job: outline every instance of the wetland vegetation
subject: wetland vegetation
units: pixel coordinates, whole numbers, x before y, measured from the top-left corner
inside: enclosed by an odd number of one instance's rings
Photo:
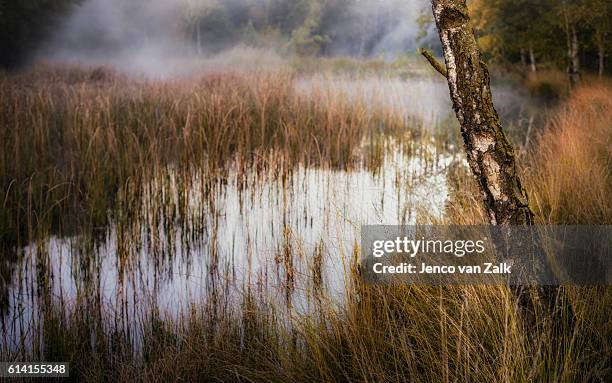
[[[72,55],[45,56],[17,69],[35,34],[20,34],[20,54],[0,62],[12,70],[0,71],[0,361],[67,361],[74,381],[381,382],[608,381],[612,375],[611,289],[607,286],[561,286],[558,321],[537,310],[533,321],[524,321],[512,290],[506,286],[386,286],[365,284],[359,273],[360,227],[365,224],[488,224],[478,186],[468,167],[458,123],[452,112],[447,82],[415,53],[386,57],[396,16],[391,11],[370,23],[352,25],[362,38],[342,45],[351,28],[332,34],[343,2],[332,2],[337,8],[308,6],[303,20],[280,6],[252,15],[249,27],[241,17],[219,17],[220,2],[192,20],[189,38],[199,38],[195,56],[140,58],[144,71],[134,73],[134,60],[71,60]],[[533,72],[519,61],[527,53],[492,22],[478,24],[484,35],[502,37],[510,61],[492,66],[493,96],[506,133],[515,148],[518,169],[538,224],[612,225],[612,84],[605,74],[585,73],[577,85],[557,65],[559,49],[542,48],[556,29],[537,35],[535,50],[543,60]],[[223,27],[247,32],[256,42],[201,53],[201,47]],[[76,26],[91,22],[85,5],[60,36],[78,39]],[[504,14],[487,15],[485,2],[474,1],[479,19],[496,20]],[[351,8],[357,20],[369,20],[371,8]],[[275,52],[257,39],[286,41]],[[133,15],[135,28],[149,31],[145,21]],[[12,27],[0,11],[0,30]],[[152,77],[149,64],[165,68]],[[156,7],[151,20],[166,20]],[[84,40],[87,47],[96,48],[95,39]],[[505,54],[493,49],[492,60]],[[344,46],[346,55],[332,54]],[[267,29],[278,18],[286,21]],[[584,37],[596,32],[585,27]]]

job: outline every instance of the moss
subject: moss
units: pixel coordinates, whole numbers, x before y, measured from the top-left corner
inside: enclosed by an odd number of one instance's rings
[[[465,0],[434,0],[434,14],[447,60],[453,108],[461,125],[461,129],[469,164],[480,185],[486,207],[494,224],[523,224],[531,222],[533,214],[528,206],[528,197],[523,188],[517,174],[514,150],[503,131],[501,121],[494,106],[490,86],[490,79],[486,64],[481,59],[473,30],[470,24]],[[483,131],[494,138],[494,145],[483,144]]]

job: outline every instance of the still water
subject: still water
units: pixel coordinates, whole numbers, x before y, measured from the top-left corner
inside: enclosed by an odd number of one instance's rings
[[[201,169],[186,170],[162,169],[147,185],[137,185],[144,190],[132,216],[122,217],[121,208],[113,217],[109,226],[98,230],[97,235],[78,233],[68,237],[53,236],[32,243],[13,254],[1,289],[0,314],[3,350],[32,347],[49,307],[67,314],[86,303],[87,310],[97,313],[108,326],[137,334],[151,313],[177,321],[195,310],[209,310],[212,300],[216,309],[227,310],[240,306],[246,295],[253,295],[288,315],[310,315],[317,304],[341,305],[350,288],[351,270],[359,254],[360,226],[366,224],[406,224],[443,222],[450,191],[447,170],[454,166],[467,166],[460,151],[433,138],[438,127],[445,128],[451,112],[445,82],[427,79],[399,80],[386,79],[363,80],[314,77],[296,81],[296,89],[306,97],[340,97],[403,117],[412,130],[429,130],[406,139],[385,136],[374,161],[362,158],[345,170],[323,165],[286,164],[274,154],[263,155],[261,160],[245,164],[237,160],[224,171],[222,176],[209,174]],[[370,140],[360,147],[361,156],[369,150]]]
[[[4,338],[19,342],[36,323],[44,302],[67,306],[86,295],[100,307],[109,321],[122,321],[121,325],[137,329],[139,320],[154,307],[162,316],[176,319],[209,299],[214,292],[223,290],[225,303],[239,302],[245,291],[255,291],[266,299],[294,313],[307,314],[311,308],[313,293],[323,291],[329,304],[340,303],[347,288],[350,268],[356,254],[361,224],[408,224],[442,219],[448,192],[446,168],[460,161],[458,157],[439,151],[432,145],[422,145],[408,153],[392,145],[376,170],[363,166],[350,170],[296,166],[279,178],[279,170],[269,166],[263,170],[244,172],[244,168],[233,167],[222,181],[202,182],[201,175],[195,171],[185,188],[172,170],[149,185],[141,208],[140,221],[131,223],[128,230],[124,224],[110,225],[102,238],[95,241],[83,236],[64,238],[53,237],[21,249],[8,292],[8,309],[4,312],[2,327]],[[170,215],[179,214],[179,208],[186,212],[179,224],[167,224]],[[155,214],[161,204],[163,213]],[[41,289],[41,274],[45,280]]]

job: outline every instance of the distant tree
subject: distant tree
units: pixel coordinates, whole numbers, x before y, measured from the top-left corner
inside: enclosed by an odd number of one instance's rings
[[[292,42],[295,50],[298,55],[307,56],[319,55],[323,45],[329,42],[329,37],[326,35],[321,33],[320,26],[323,7],[322,1],[318,0],[310,0],[308,3],[308,8],[306,16],[301,26],[295,29],[292,33]]]
[[[238,27],[232,23],[230,16],[230,11],[222,1],[218,0],[198,0],[193,2],[187,7],[186,16],[187,28],[195,43],[196,49],[198,53],[207,52],[216,52],[220,51],[234,43],[238,36],[237,31]]]
[[[592,31],[592,37],[591,41],[595,46],[597,50],[598,64],[598,72],[601,77],[605,73],[605,59],[610,43],[608,39],[610,37],[612,25],[611,21],[612,15],[612,2],[609,0],[584,0],[585,12],[584,19],[586,24]]]
[[[267,16],[269,24],[278,29],[285,35],[291,35],[292,32],[303,25],[305,19],[309,13],[309,0],[269,0],[270,4],[268,7],[269,11]]]
[[[571,83],[575,84],[579,81],[581,76],[580,71],[580,41],[578,35],[579,28],[584,25],[586,11],[583,0],[574,0],[570,2],[566,0],[562,0],[557,4],[556,13],[566,35],[567,53],[567,71]]]
[[[552,7],[550,0],[474,0],[471,4],[473,16],[473,24],[478,31],[479,42],[484,50],[496,60],[511,60],[515,57],[519,57],[522,64],[533,72],[537,71],[538,56],[543,55],[544,51],[550,51],[551,43],[551,32],[554,27],[551,23],[550,15]]]
[[[472,15],[472,25],[476,28],[479,45],[485,54],[497,61],[514,62],[519,61],[531,71],[536,71],[541,60],[561,66],[565,66],[572,82],[578,81],[583,64],[581,58],[597,56],[596,70],[604,74],[606,52],[609,48],[610,20],[612,16],[612,2],[604,0],[473,0],[469,4]]]

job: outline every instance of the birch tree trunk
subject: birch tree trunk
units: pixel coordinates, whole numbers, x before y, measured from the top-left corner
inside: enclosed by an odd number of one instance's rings
[[[569,67],[568,71],[570,79],[571,84],[574,85],[578,83],[580,79],[580,71],[579,48],[579,43],[576,28],[573,24],[570,28],[571,33],[571,37],[568,55],[569,55]]]
[[[600,77],[602,77],[605,71],[605,52],[603,47],[600,47],[598,53],[599,62],[598,67],[598,73]]]
[[[596,33],[596,37],[598,50],[598,73],[600,77],[604,75],[605,69],[605,38],[602,32],[601,34],[598,30]]]
[[[478,181],[490,223],[494,225],[517,225],[532,224],[533,214],[528,205],[528,196],[522,185],[517,172],[513,148],[503,132],[500,120],[493,104],[488,69],[481,59],[474,32],[470,24],[466,0],[432,0],[432,8],[439,35],[442,43],[446,65],[448,83],[454,110],[460,125],[468,162],[472,172]]]
[[[494,225],[533,225],[534,215],[529,206],[527,193],[522,186],[517,172],[514,151],[512,146],[504,134],[499,117],[493,105],[488,69],[481,59],[474,32],[470,24],[466,0],[432,0],[433,13],[443,48],[446,67],[436,61],[428,51],[422,51],[424,55],[437,71],[447,78],[454,111],[459,122],[469,165],[478,182],[490,223]],[[533,295],[528,292],[528,286],[510,286],[527,323],[532,323],[535,317],[534,310],[536,306],[543,307],[553,318],[560,314],[556,301],[559,289],[553,286],[541,286],[536,288]],[[543,259],[534,259],[535,264],[531,266],[536,270],[545,270],[548,266]],[[512,259],[520,269],[521,259]]]
[[[533,73],[537,72],[537,68],[534,51],[533,48],[531,41],[529,44],[529,50],[530,64],[531,70]]]

